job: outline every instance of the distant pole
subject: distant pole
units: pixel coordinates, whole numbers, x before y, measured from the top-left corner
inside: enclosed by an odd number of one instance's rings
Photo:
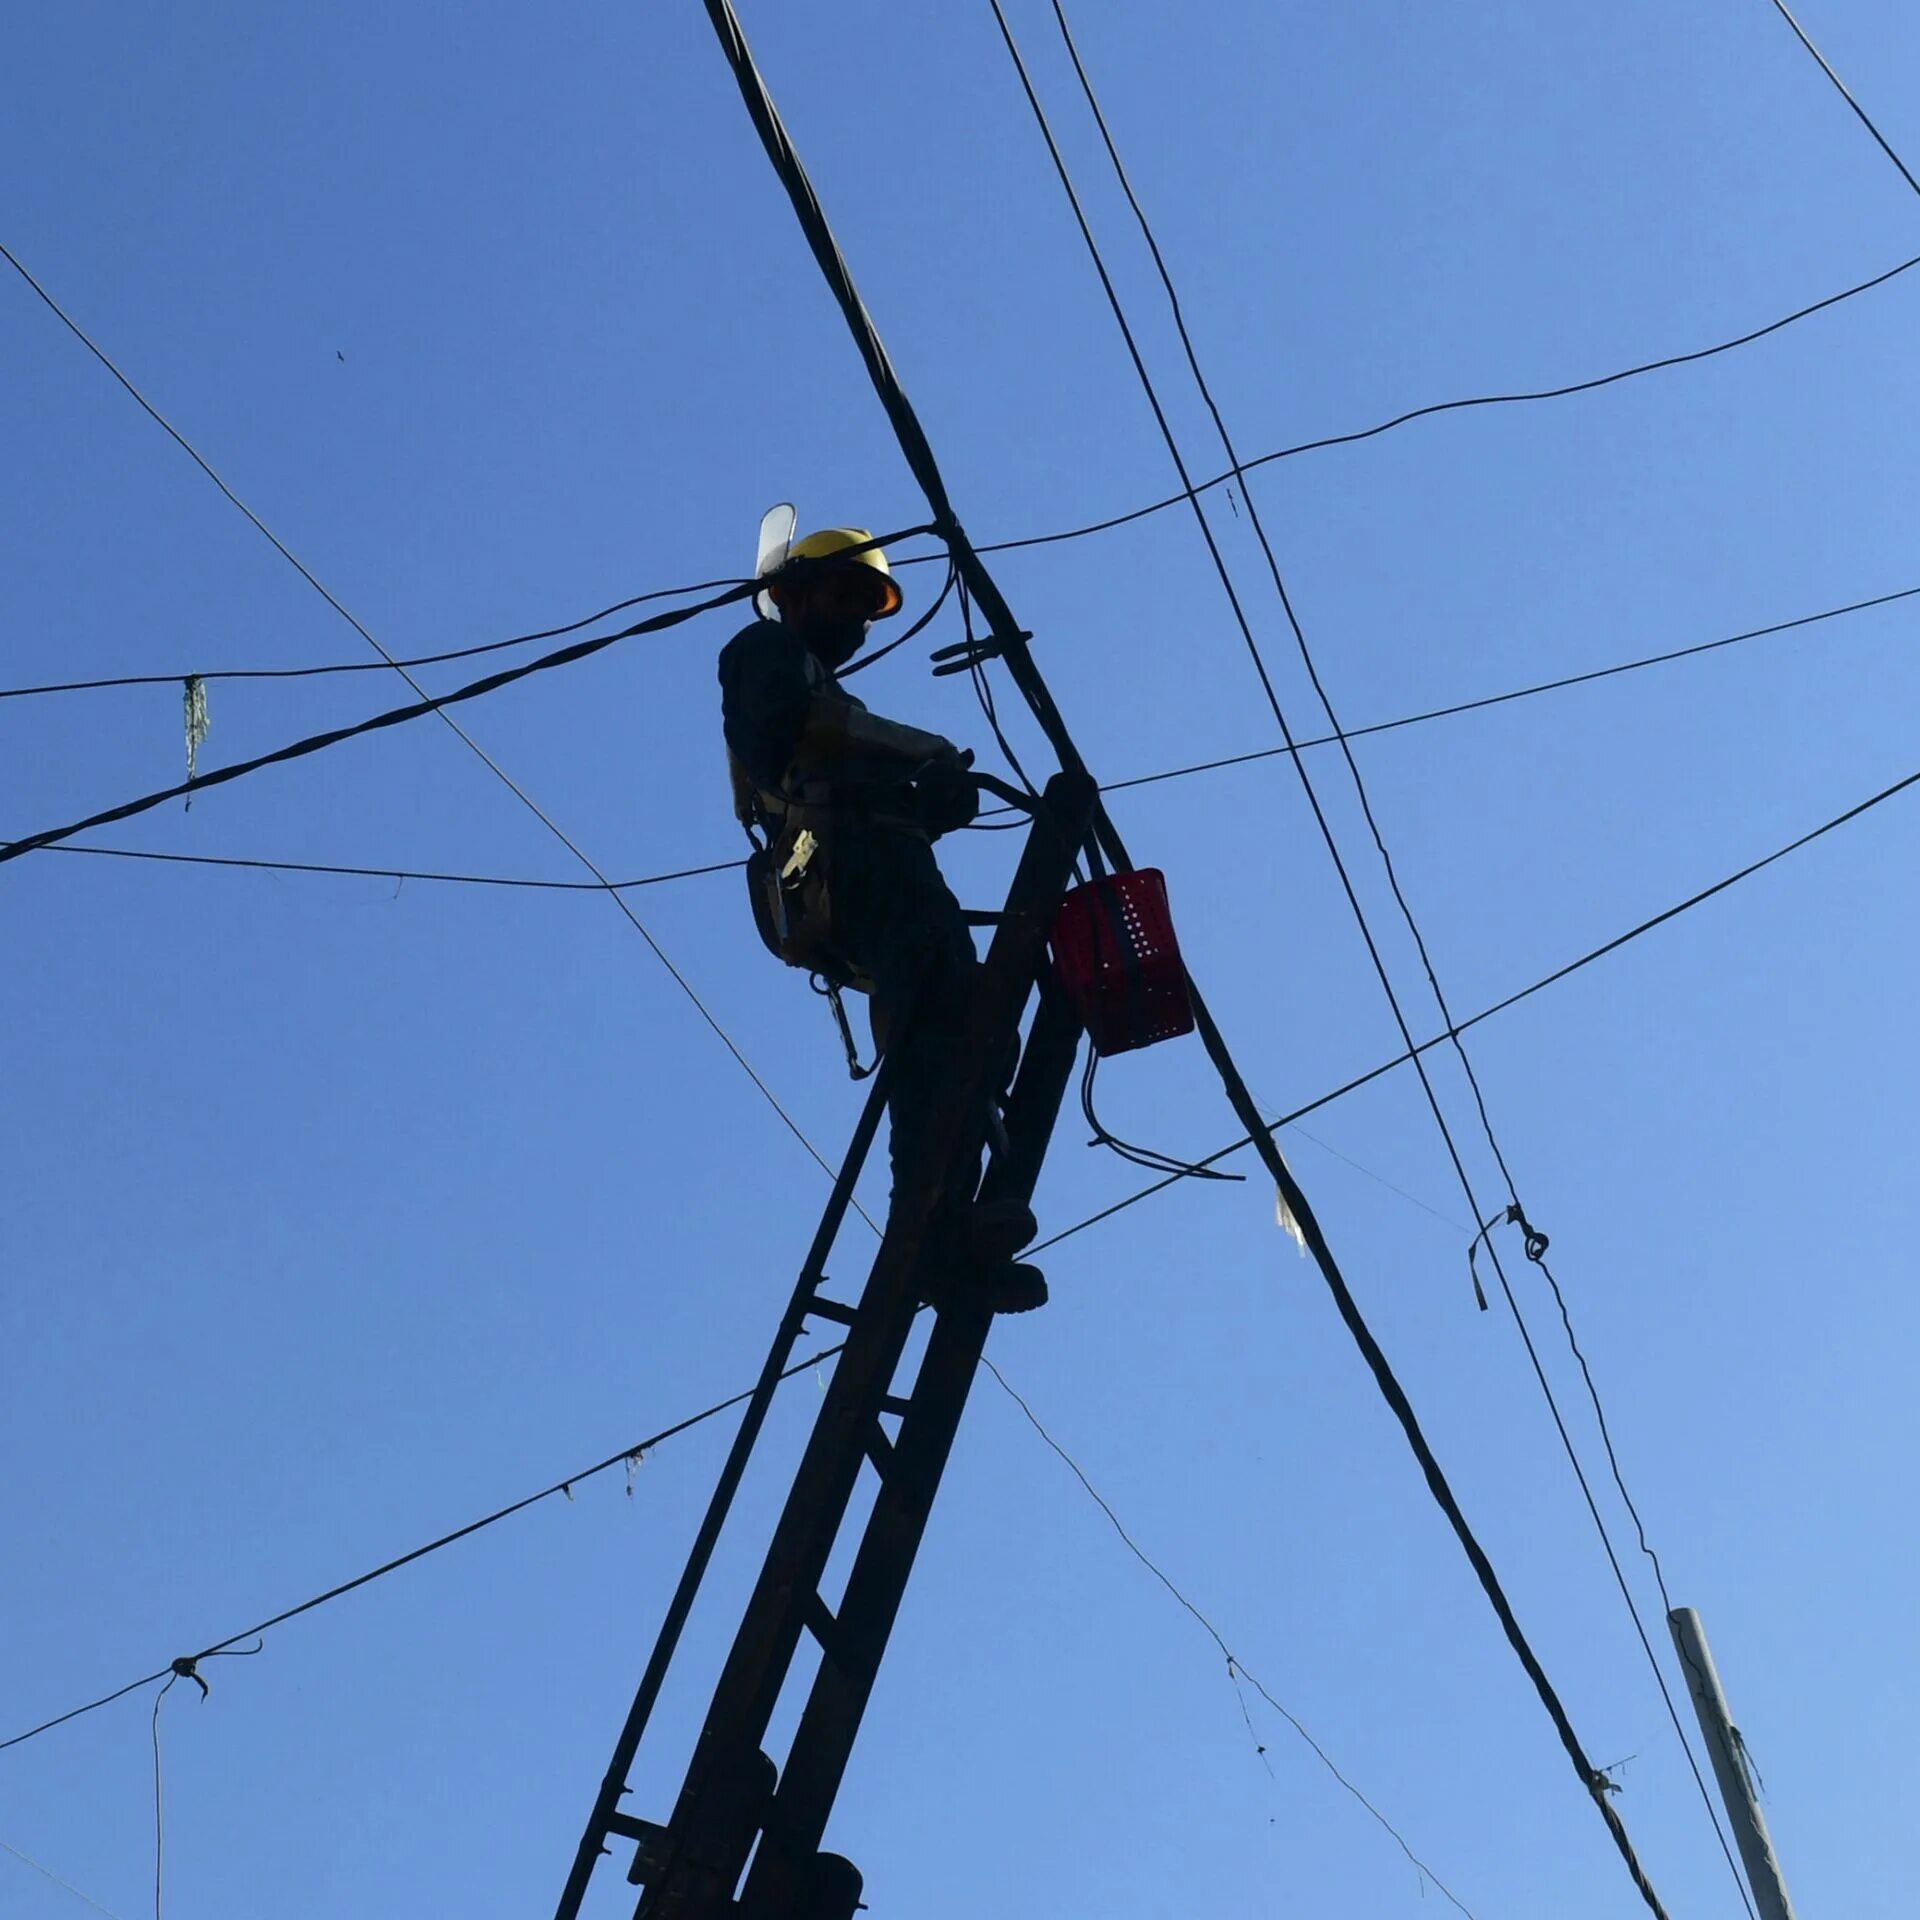
[[[1794,1920],[1794,1913],[1758,1800],[1697,1611],[1681,1607],[1670,1612],[1668,1620],[1748,1878],[1762,1920]]]

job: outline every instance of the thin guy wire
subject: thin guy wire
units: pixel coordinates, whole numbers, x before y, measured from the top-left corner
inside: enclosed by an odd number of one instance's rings
[[[1920,196],[1920,183],[1858,102],[1782,0],[1773,0],[1774,6],[1865,128],[1916,194]]]
[[[1465,1032],[1547,989],[1920,783],[1920,771],[1916,771],[1785,845],[1699,891],[1456,1024],[1452,1032]],[[1422,1053],[1447,1043],[1452,1033],[1443,1032],[1347,1081],[1266,1126],[1271,1134],[1407,1064],[1415,1051]],[[1091,1215],[1029,1249],[1029,1258],[1176,1184],[1185,1174],[1172,1174]],[[1193,1163],[1198,1167],[1210,1166],[1253,1143],[1249,1134]]]
[[[108,1916],[108,1920],[121,1920],[115,1912],[54,1872],[39,1861],[0,1837],[0,1848],[40,1874],[55,1885],[97,1911]]]
[[[497,888],[592,893],[608,890],[596,881],[569,881],[507,876],[189,854],[89,845],[59,844],[42,850],[51,853],[91,855],[131,860],[319,875],[421,881]],[[612,891],[658,885],[744,868],[746,860],[730,860],[610,883]]]
[[[1231,1668],[1236,1669],[1304,1740],[1335,1780],[1387,1831],[1423,1877],[1432,1882],[1456,1909],[1472,1918],[1471,1912],[1412,1850],[1405,1838],[1342,1772],[1310,1732],[1235,1655],[1215,1625],[1134,1540],[1106,1498],[1100,1493],[1078,1463],[1042,1424],[1026,1400],[1009,1384],[992,1360],[983,1354],[982,1363],[1045,1443],[1071,1471],[1090,1498],[1100,1508],[1129,1552],[1147,1569],[1211,1639]]]
[[[832,1178],[835,1170],[803,1132],[622,894],[616,891],[602,870],[451,715],[441,710],[440,717],[477,758],[593,876],[806,1152]],[[3,244],[0,252],[54,314],[184,452],[324,601],[425,701],[431,698],[406,667],[334,596],[92,340]],[[854,1209],[867,1217],[856,1199]]]
[[[1050,0],[1052,11],[1106,151],[1159,275],[1189,368],[1233,472],[1242,477],[1248,517],[1301,660],[1330,727],[1339,734],[1340,723],[1295,610],[1229,430],[1201,366],[1172,277],[1147,216],[1133,188],[1071,32],[1061,0]],[[1488,1250],[1501,1289],[1672,1724],[1726,1863],[1750,1916],[1754,1913],[1742,1874],[1624,1570],[1497,1247],[1489,1239]],[[1393,897],[1412,938],[1454,1052],[1467,1079],[1486,1138],[1516,1211],[1521,1207],[1516,1184],[1494,1130],[1481,1085],[1447,1003],[1426,941],[1404,892],[1350,743],[1341,739],[1341,751]],[[1474,1219],[1483,1214],[1438,1098],[1421,1060],[1414,1063]],[[1291,735],[1250,628],[1242,620],[1241,628],[1277,723],[1291,746]],[[1407,1046],[1414,1042],[1370,933],[1366,940]],[[1555,1294],[1571,1335],[1568,1307],[1556,1284]],[[1589,1394],[1599,1404],[1591,1374],[1581,1362]],[[1356,915],[1361,912],[1356,893],[1347,887]],[[1306,781],[1305,765],[1296,753],[1295,763]]]

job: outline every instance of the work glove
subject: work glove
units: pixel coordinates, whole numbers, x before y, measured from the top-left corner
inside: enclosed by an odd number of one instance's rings
[[[918,774],[914,782],[917,816],[927,832],[935,838],[971,825],[979,812],[979,792],[969,770],[974,757],[970,750],[957,754],[953,760],[939,760]]]

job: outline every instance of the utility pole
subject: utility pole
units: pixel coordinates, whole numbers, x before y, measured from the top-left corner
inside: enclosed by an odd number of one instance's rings
[[[827,1297],[823,1269],[879,1114],[876,1094],[864,1118],[658,1642],[581,1841],[556,1920],[576,1920],[597,1860],[618,1840],[634,1845],[628,1881],[644,1887],[639,1920],[854,1920],[863,1886],[857,1868],[820,1847],[993,1319],[990,1309],[964,1294],[943,1295],[917,1367],[906,1358],[953,1178],[986,1144],[998,1078],[1030,1001],[1037,1002],[978,1197],[1024,1202],[1032,1196],[1082,1036],[1080,1018],[1046,963],[1046,943],[1090,825],[1097,793],[1084,774],[1060,773],[1040,800],[1003,912],[983,916],[995,929],[969,1012],[969,1043],[951,1075],[932,1170],[920,1191],[898,1194],[885,1237],[857,1303]],[[785,1356],[809,1316],[844,1326],[847,1338],[707,1712],[675,1808],[664,1823],[631,1816],[619,1806],[642,1734]],[[783,1762],[765,1752],[770,1719],[808,1639],[815,1645],[808,1698]],[[837,1604],[820,1589],[865,1473],[878,1487]]]
[[[1761,1920],[1794,1920],[1793,1910],[1765,1820],[1754,1791],[1740,1735],[1732,1720],[1698,1613],[1690,1608],[1678,1608],[1668,1614],[1668,1623],[1681,1662]]]

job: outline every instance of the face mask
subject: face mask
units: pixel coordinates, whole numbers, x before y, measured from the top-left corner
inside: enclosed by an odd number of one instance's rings
[[[868,622],[856,620],[815,627],[805,634],[805,645],[831,670],[836,670],[852,658],[864,641]]]

